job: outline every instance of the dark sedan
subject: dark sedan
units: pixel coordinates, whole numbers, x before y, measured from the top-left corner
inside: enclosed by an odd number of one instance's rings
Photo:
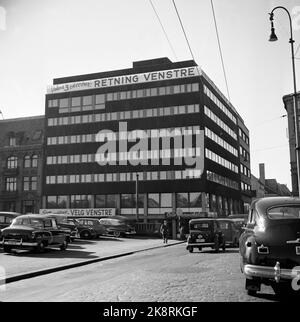
[[[2,230],[2,239],[0,244],[2,244],[5,252],[10,252],[14,249],[34,249],[40,252],[44,251],[45,248],[49,246],[58,246],[62,250],[66,250],[68,243],[65,231],[58,228],[56,220],[53,218],[45,218],[45,216],[39,215],[22,215],[15,218],[10,226]]]
[[[241,259],[241,269],[246,278],[246,289],[250,295],[255,295],[260,290],[261,284],[270,285],[276,294],[295,294],[299,287],[298,282],[300,275],[300,256],[300,199],[291,197],[270,197],[256,200],[252,202],[247,223],[244,231],[240,237],[239,244]]]

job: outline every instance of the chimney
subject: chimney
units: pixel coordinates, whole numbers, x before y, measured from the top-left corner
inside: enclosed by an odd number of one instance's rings
[[[259,166],[259,180],[263,183],[261,184],[265,185],[265,165],[264,163],[260,163]]]

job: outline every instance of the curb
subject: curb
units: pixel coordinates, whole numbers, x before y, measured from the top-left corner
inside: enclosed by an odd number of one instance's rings
[[[6,278],[0,279],[0,285],[3,283],[7,284],[30,278],[41,276],[65,270],[83,266],[100,262],[108,260],[127,256],[132,255],[136,253],[172,246],[180,244],[185,243],[185,241],[179,241],[174,243],[165,245],[151,247],[134,251],[131,251],[114,255],[108,256],[103,257],[75,263],[63,265],[55,267],[39,270],[11,276]]]

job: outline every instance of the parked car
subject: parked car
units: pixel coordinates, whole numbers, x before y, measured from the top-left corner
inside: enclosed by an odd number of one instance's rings
[[[254,295],[261,289],[261,284],[265,284],[271,286],[276,294],[280,294],[293,293],[292,284],[297,273],[300,274],[299,265],[300,267],[300,199],[291,197],[270,197],[256,200],[252,202],[246,227],[240,237],[239,244],[241,259],[241,269],[245,276],[246,280],[245,287],[249,295]]]
[[[102,218],[99,220],[100,224],[104,226],[106,230],[106,234],[108,235],[112,235],[115,237],[123,237],[136,234],[136,232],[134,224],[128,220],[128,218],[121,216],[110,216],[112,217]]]
[[[1,237],[1,230],[9,226],[15,217],[22,215],[20,213],[12,212],[0,212],[0,239]]]
[[[193,252],[194,248],[198,248],[200,252],[203,247],[209,247],[213,248],[217,253],[221,247],[225,251],[226,246],[225,241],[225,237],[220,227],[220,220],[215,218],[200,218],[198,219],[193,219],[189,221],[189,230],[190,232],[187,240],[187,244],[186,248],[189,252]]]
[[[68,217],[68,221],[72,223],[76,226],[77,231],[77,235],[82,239],[92,239],[97,237],[97,233],[91,225],[85,225],[79,222],[77,219]]]
[[[104,235],[106,234],[106,230],[104,225],[100,224],[100,223],[99,219],[95,218],[77,218],[76,221],[81,225],[87,228],[90,228],[95,231],[96,235],[96,238],[102,235]]]
[[[21,215],[14,219],[10,226],[2,230],[2,237],[1,244],[3,245],[4,251],[9,253],[14,249],[34,249],[40,252],[44,251],[45,248],[49,246],[58,246],[62,250],[66,250],[68,243],[65,231],[58,228],[55,218],[47,218],[42,215]]]
[[[243,224],[241,224],[241,220],[237,219],[233,219],[221,218],[218,220],[220,228],[224,235],[226,246],[233,247],[238,247],[239,243],[239,238],[242,232],[242,228]]]
[[[46,218],[53,218],[56,220],[58,228],[62,230],[65,230],[66,236],[67,234],[67,239],[68,243],[71,242],[72,242],[76,239],[74,238],[79,238],[78,231],[76,224],[73,222],[69,221],[67,216],[63,214],[56,214],[52,213],[50,214],[42,215]]]

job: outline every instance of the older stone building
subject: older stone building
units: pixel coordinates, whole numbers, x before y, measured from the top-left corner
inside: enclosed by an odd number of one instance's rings
[[[44,128],[44,116],[37,116],[4,120],[0,120],[0,211],[14,211],[24,213],[34,213],[39,211],[41,196],[41,186],[42,164],[43,150]]]

